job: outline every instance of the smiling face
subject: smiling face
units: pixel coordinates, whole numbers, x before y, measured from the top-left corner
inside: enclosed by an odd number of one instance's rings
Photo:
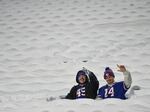
[[[80,76],[79,74],[78,80],[80,84],[84,84],[86,81],[86,76],[82,74]]]
[[[108,75],[105,79],[108,84],[113,84],[114,82],[114,77],[109,75],[109,77]]]

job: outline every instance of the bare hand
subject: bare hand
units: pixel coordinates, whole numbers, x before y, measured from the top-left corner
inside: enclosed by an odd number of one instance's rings
[[[118,71],[121,72],[125,72],[126,70],[125,66],[123,65],[118,65],[117,63]]]

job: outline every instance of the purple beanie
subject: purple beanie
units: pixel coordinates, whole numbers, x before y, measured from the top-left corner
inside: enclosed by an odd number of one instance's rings
[[[106,67],[104,73],[104,78],[105,80],[107,76],[111,76],[115,77],[113,71],[108,67]]]

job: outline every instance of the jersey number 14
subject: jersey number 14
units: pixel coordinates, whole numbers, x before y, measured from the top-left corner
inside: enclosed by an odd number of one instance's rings
[[[105,97],[109,97],[107,96],[113,97],[114,95],[114,88],[112,86],[111,88],[107,89],[109,88],[105,89]]]

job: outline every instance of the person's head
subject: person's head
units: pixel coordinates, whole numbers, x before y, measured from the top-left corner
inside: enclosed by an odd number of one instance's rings
[[[114,82],[115,75],[114,74],[112,70],[108,67],[106,67],[104,73],[104,78],[108,84],[113,84]]]
[[[83,71],[79,71],[77,74],[76,78],[76,82],[80,84],[84,84],[88,82],[88,78],[85,72]]]

